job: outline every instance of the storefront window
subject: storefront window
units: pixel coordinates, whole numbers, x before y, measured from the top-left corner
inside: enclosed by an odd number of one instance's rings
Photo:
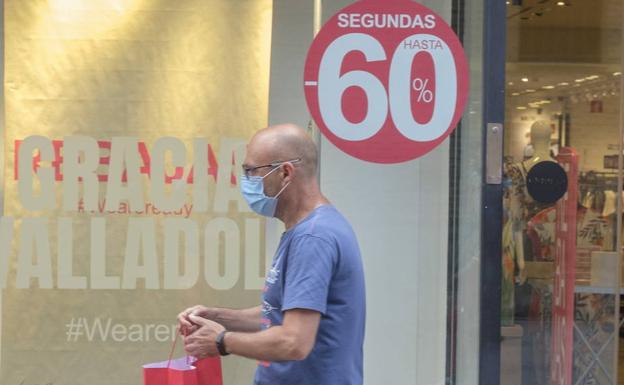
[[[174,338],[177,312],[195,304],[241,308],[257,305],[265,274],[264,221],[250,211],[237,189],[245,143],[256,129],[267,125],[272,19],[272,1],[88,1],[54,0],[42,2],[6,0],[4,4],[4,87],[6,119],[3,135],[5,154],[3,231],[0,240],[2,299],[1,384],[141,384],[141,364],[166,360]],[[225,384],[249,384],[256,364],[249,360],[223,360]],[[79,160],[98,163],[97,181],[83,181],[95,189],[79,188],[78,200],[69,197],[77,179],[68,166]],[[35,189],[30,200],[19,182],[39,179],[46,172],[52,180],[32,183]],[[39,147],[40,161],[35,161],[37,176],[30,175],[31,153],[18,149]],[[180,208],[166,209],[172,200],[184,202]],[[175,357],[184,355],[179,343]]]
[[[502,384],[616,384],[618,369],[624,368],[620,351],[619,293],[621,280],[617,273],[621,256],[621,191],[618,186],[622,175],[620,162],[622,114],[621,79],[622,22],[620,2],[593,2],[563,1],[546,3],[507,1],[507,41],[505,141],[505,218],[503,231]]]
[[[267,269],[283,229],[278,222],[253,215],[237,189],[246,142],[258,128],[289,121],[309,130],[320,148],[319,180],[324,193],[351,222],[359,240],[366,272],[368,309],[364,370],[365,384],[479,384],[479,374],[483,151],[483,1],[420,0],[454,27],[463,44],[470,73],[468,101],[458,129],[438,147],[420,158],[397,164],[379,164],[353,158],[322,137],[309,116],[302,88],[304,60],[319,25],[353,1],[227,0],[142,1],[138,0],[76,1],[72,0],[27,1],[0,0],[4,14],[1,106],[0,173],[0,384],[140,384],[142,364],[166,360],[175,337],[177,312],[196,304],[240,308],[258,305]],[[224,385],[250,384],[258,362],[238,357],[222,359]],[[423,83],[418,90],[426,97],[428,90]],[[184,355],[178,344],[175,356]]]

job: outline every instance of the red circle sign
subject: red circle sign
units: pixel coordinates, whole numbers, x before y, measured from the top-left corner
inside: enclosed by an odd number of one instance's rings
[[[363,160],[379,163],[399,163],[417,158],[431,151],[451,133],[459,121],[467,99],[468,83],[468,68],[461,43],[449,25],[433,11],[411,0],[361,0],[341,10],[328,21],[319,32],[309,49],[304,72],[304,86],[307,103],[313,118],[324,135],[344,152]]]

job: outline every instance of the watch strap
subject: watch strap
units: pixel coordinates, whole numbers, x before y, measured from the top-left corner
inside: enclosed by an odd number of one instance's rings
[[[217,336],[215,342],[216,340],[216,345],[220,355],[222,356],[226,356],[230,354],[226,350],[224,339],[227,330],[222,330]]]

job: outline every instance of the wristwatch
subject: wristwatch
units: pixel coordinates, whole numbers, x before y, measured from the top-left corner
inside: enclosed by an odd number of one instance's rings
[[[222,356],[226,356],[230,354],[226,350],[224,339],[225,333],[226,335],[227,330],[224,330],[218,334],[215,341],[218,350],[220,355]]]

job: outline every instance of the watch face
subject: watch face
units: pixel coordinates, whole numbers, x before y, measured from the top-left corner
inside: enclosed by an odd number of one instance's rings
[[[537,202],[548,204],[552,204],[562,198],[567,191],[568,184],[568,180],[566,172],[558,163],[551,161],[544,161],[536,164],[531,168],[527,175],[526,184],[529,195]]]

